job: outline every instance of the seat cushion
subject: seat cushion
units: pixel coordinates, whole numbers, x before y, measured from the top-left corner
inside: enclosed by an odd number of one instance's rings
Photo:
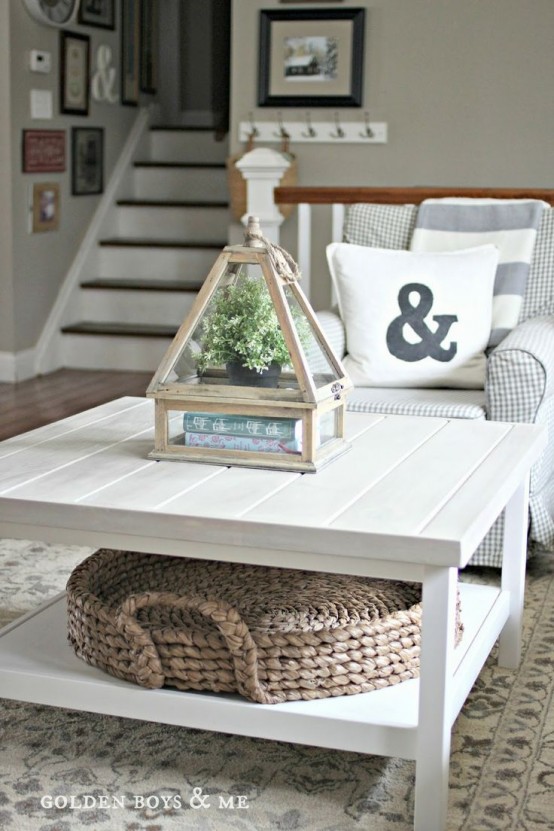
[[[484,420],[486,416],[484,390],[406,389],[388,388],[355,388],[347,397],[347,410],[354,412],[376,413],[388,415],[431,416],[446,418],[463,418]]]

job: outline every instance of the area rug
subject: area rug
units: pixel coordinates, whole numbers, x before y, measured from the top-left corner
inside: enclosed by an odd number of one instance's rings
[[[0,828],[21,831],[170,831],[181,829],[210,831],[410,831],[413,819],[414,763],[406,761],[219,734],[1,700],[0,705]],[[491,655],[455,725],[450,770],[449,831],[551,831],[554,826],[554,565],[553,555],[536,555],[528,564],[523,661],[517,672],[499,669]],[[89,554],[91,549],[24,541],[0,540],[0,623],[4,624],[62,590],[72,568]],[[473,569],[462,578],[492,583],[499,578],[494,570]]]

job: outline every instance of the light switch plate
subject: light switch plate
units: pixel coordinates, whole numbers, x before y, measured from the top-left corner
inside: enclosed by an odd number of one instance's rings
[[[38,90],[34,89],[30,91],[30,103],[31,119],[52,119],[53,115],[53,96],[51,90]]]

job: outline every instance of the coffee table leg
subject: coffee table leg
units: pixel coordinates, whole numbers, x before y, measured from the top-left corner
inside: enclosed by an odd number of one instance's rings
[[[454,648],[457,568],[426,567],[424,576],[423,587],[422,641],[416,767],[415,804],[415,831],[443,831],[446,827],[451,731],[451,722],[449,702],[452,679],[452,663]]]
[[[500,636],[498,662],[500,666],[513,669],[519,665],[521,654],[521,638],[525,580],[528,521],[528,506],[529,476],[525,481],[520,485],[506,505],[503,550],[503,555],[501,583],[502,589],[510,592],[510,614]]]

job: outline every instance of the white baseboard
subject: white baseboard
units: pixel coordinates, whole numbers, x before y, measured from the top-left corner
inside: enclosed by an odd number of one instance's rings
[[[27,349],[18,353],[0,352],[0,382],[13,383],[31,378],[35,375],[35,349]]]

